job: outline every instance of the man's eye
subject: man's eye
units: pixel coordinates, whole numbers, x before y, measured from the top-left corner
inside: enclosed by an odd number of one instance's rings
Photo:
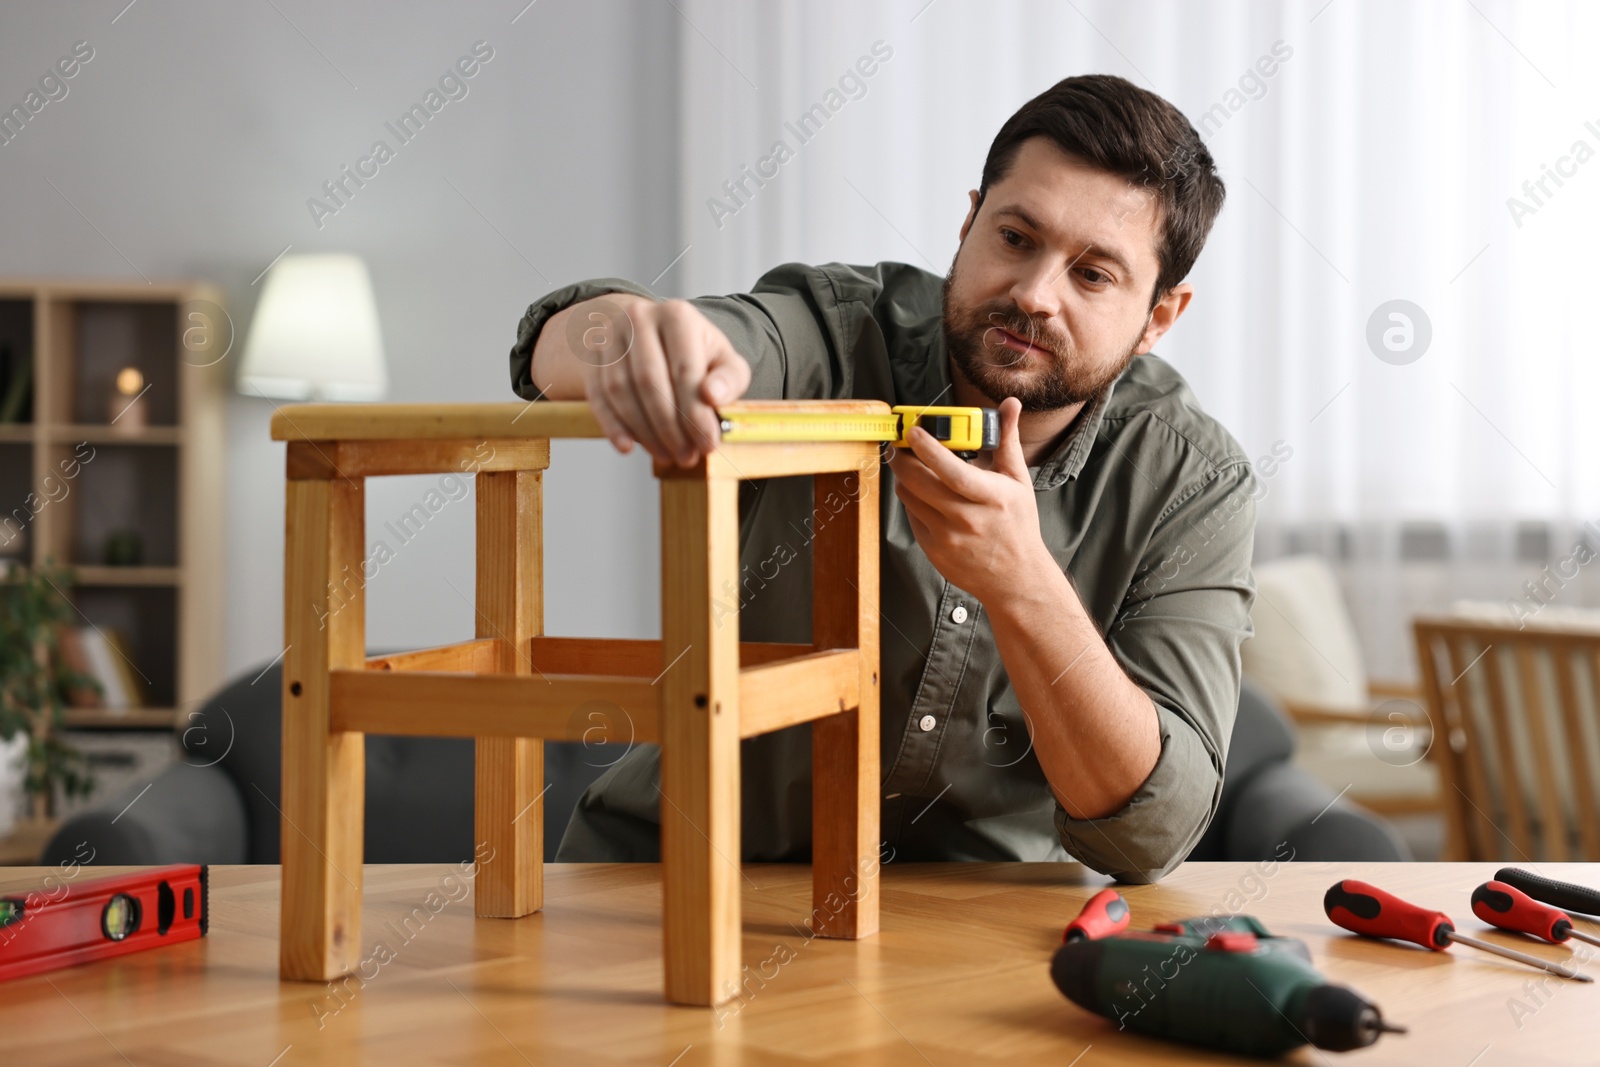
[[[1112,280],[1109,276],[1094,268],[1083,268],[1081,274],[1090,284],[1098,286],[1110,283]]]
[[[1020,234],[1013,230],[1005,228],[1002,228],[1000,232],[1003,240],[1014,247],[1020,247],[1025,240]]]

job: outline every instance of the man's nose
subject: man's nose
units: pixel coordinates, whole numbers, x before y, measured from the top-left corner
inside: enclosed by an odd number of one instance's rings
[[[1061,310],[1059,285],[1062,272],[1055,270],[1040,262],[1035,268],[1022,275],[1014,282],[1010,294],[1017,307],[1031,318],[1055,318]]]

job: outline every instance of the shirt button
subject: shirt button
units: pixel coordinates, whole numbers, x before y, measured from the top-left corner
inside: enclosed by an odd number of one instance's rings
[[[968,617],[968,612],[964,605],[957,605],[953,610],[951,614],[952,620],[957,624],[961,624],[965,622]]]
[[[918,724],[921,730],[925,732],[932,731],[936,725],[936,718],[930,714],[924,716],[920,719]]]

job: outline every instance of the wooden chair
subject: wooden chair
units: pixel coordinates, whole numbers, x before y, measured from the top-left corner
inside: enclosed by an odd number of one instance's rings
[[[1600,633],[1452,618],[1415,619],[1414,630],[1424,689],[1438,739],[1431,754],[1443,769],[1451,858],[1480,861],[1600,861],[1600,771],[1600,745]]]
[[[592,707],[612,710],[621,736],[660,744],[665,993],[670,1002],[711,1006],[735,994],[741,970],[740,739],[809,721],[813,732],[813,929],[821,936],[861,939],[876,932],[879,798],[879,445],[871,442],[724,443],[692,469],[654,464],[661,489],[662,641],[543,636],[542,472],[549,464],[550,438],[604,436],[586,404],[569,402],[492,404],[292,405],[273,415],[272,436],[287,446],[280,976],[286,979],[326,981],[353,970],[361,958],[364,733],[476,737],[477,916],[516,918],[542,906],[542,818],[531,810],[543,789],[543,739],[593,739]],[[372,659],[365,656],[364,481],[367,476],[475,472],[476,476],[476,639],[458,644]],[[795,474],[815,474],[813,640],[809,645],[739,642],[738,481]],[[748,402],[729,409],[887,413],[880,401]]]

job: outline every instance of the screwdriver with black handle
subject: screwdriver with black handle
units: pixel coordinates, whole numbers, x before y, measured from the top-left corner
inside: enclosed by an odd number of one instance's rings
[[[1445,951],[1453,943],[1462,943],[1572,980],[1591,982],[1593,978],[1539,958],[1456,932],[1453,922],[1443,913],[1418,907],[1365,882],[1348,879],[1335,884],[1325,894],[1324,905],[1327,916],[1339,926],[1363,936],[1407,941],[1435,951]]]
[[[1513,887],[1534,899],[1561,909],[1566,912],[1576,912],[1600,917],[1600,891],[1580,885],[1558,881],[1512,867],[1505,867],[1496,872],[1495,880]]]
[[[1571,937],[1600,947],[1600,938],[1574,929],[1571,918],[1564,912],[1552,906],[1540,903],[1510,884],[1495,880],[1476,887],[1471,897],[1473,912],[1483,921],[1499,928],[1522,933],[1552,943],[1563,943]]]

